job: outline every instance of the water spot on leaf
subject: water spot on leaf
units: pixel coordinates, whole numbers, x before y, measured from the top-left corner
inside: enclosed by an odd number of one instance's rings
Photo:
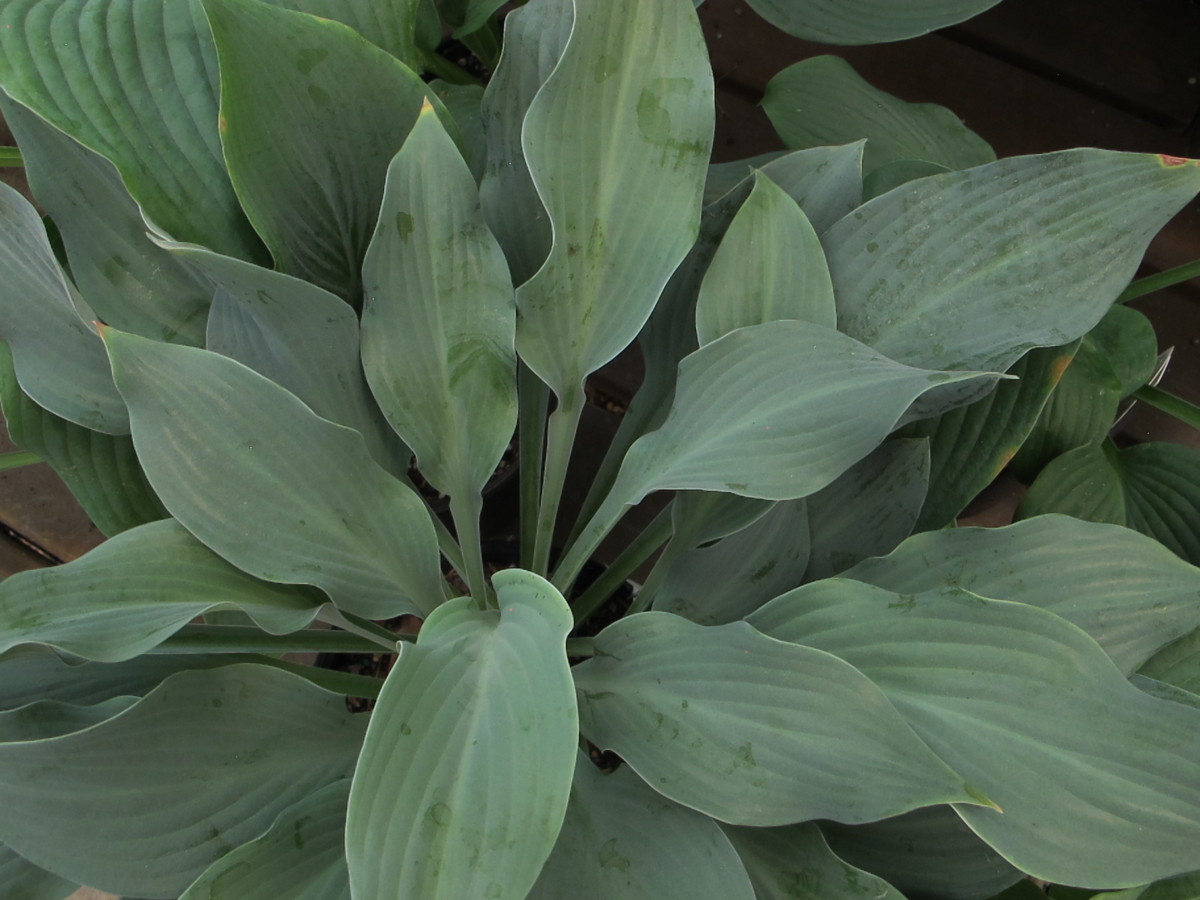
[[[450,824],[451,814],[451,809],[446,803],[439,801],[432,804],[426,811],[426,818],[437,827],[446,827]]]
[[[670,114],[662,105],[658,94],[650,88],[645,88],[641,93],[637,106],[637,117],[639,133],[650,143],[661,144],[667,143],[672,137],[672,126]]]
[[[886,604],[888,609],[899,609],[903,612],[910,612],[915,608],[917,601],[916,597],[912,595],[901,595],[900,600]]]
[[[309,97],[315,105],[325,107],[332,105],[332,99],[329,94],[317,85],[309,85],[307,90]]]
[[[412,216],[408,213],[401,211],[396,213],[395,218],[395,224],[400,240],[406,242],[414,228],[414,221]]]
[[[405,736],[411,735],[412,731],[411,726],[406,722],[400,724],[400,733]]]
[[[756,583],[764,579],[776,568],[777,560],[771,560],[754,572],[751,576],[751,582]]]
[[[321,62],[328,56],[328,50],[320,47],[311,47],[302,49],[297,55],[296,60],[296,68],[303,75],[307,75]]]
[[[623,872],[628,870],[631,865],[630,860],[619,853],[616,848],[617,838],[611,838],[602,845],[599,854],[599,863],[602,868],[615,868]]]
[[[745,742],[738,747],[737,754],[740,760],[739,765],[747,768],[756,767],[757,763],[753,754],[751,742]]]

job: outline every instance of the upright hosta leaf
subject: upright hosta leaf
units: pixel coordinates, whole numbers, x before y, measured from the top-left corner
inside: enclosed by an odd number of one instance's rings
[[[274,5],[342,22],[416,71],[420,69],[424,56],[417,46],[418,23],[421,15],[422,0],[391,0],[383,4],[375,0],[267,0]]]
[[[852,826],[823,821],[819,826],[834,853],[849,863],[863,868],[892,883],[907,896],[941,900],[986,900],[1021,878],[1022,874],[976,835],[949,806],[932,806],[881,821]]]
[[[757,900],[858,900],[865,896],[881,900],[904,900],[903,896],[884,880],[844,862],[831,851],[816,824],[806,823],[778,828],[752,828],[724,826],[723,830],[732,843],[750,875]]]
[[[1136,445],[1120,451],[1106,439],[1068,452],[1048,465],[1034,482],[1016,514],[1021,518],[1050,513],[1060,513],[1094,521],[1125,525],[1157,539],[1187,561],[1200,566],[1200,461],[1200,449],[1163,442]]]
[[[270,584],[247,576],[204,547],[174,520],[167,519],[128,530],[74,561],[61,566],[18,573],[0,583],[0,652],[21,643],[35,642],[49,645],[88,659],[116,662],[142,654],[201,614],[212,608],[237,608],[249,614],[264,631],[279,634],[300,630],[311,622],[325,598],[317,591]]]
[[[914,180],[950,171],[950,167],[922,160],[902,159],[890,162],[873,169],[863,178],[863,196],[864,202],[875,198],[895,188]]]
[[[468,35],[485,25],[493,14],[504,5],[504,0],[439,0],[439,10],[445,20],[453,29],[456,36]]]
[[[807,499],[807,511],[811,535],[810,562],[804,576],[806,580],[816,580],[834,575],[865,558],[890,552],[911,533],[925,497],[929,478],[929,448],[922,440],[893,440],[885,443],[845,472],[829,485]]]
[[[180,896],[180,900],[323,900],[351,900],[345,853],[344,826],[350,779],[342,779],[320,789],[284,810],[263,835],[231,851],[215,862]]]
[[[937,802],[979,802],[962,780],[923,745],[868,679],[852,667],[825,653],[773,640],[742,623],[705,627],[664,612],[648,612],[622,619],[596,637],[596,656],[574,668],[582,731],[595,745],[616,751],[653,789],[678,802],[731,824],[778,825],[825,817],[847,822],[869,821]]]
[[[755,173],[753,189],[730,224],[704,276],[697,299],[696,325],[700,343],[704,345],[739,327],[786,319],[800,319],[833,328],[836,324],[833,290],[824,256],[817,234],[797,203],[767,177]]]
[[[226,172],[218,136],[217,76],[209,29],[196,0],[8,0],[0,10],[0,84],[9,95],[114,164],[130,192],[152,221],[178,239],[197,242],[231,255],[253,258],[262,251],[235,197]]]
[[[748,0],[751,8],[781,30],[808,40],[838,44],[865,44],[900,40],[920,35],[967,19],[995,5],[1000,0],[908,0],[899,4],[893,0]]]
[[[405,144],[390,165],[379,221],[364,263],[363,361],[371,388],[387,418],[414,451],[423,475],[433,486],[452,497],[481,491],[505,452],[516,424],[515,300],[503,253],[482,219],[474,178],[430,106],[425,107]]]
[[[487,135],[484,128],[482,108],[484,93],[483,87],[471,84],[461,85],[435,79],[430,86],[445,105],[462,134],[463,155],[476,182],[481,181],[488,164],[488,154]]]
[[[130,197],[113,165],[25,108],[0,96],[5,118],[20,145],[27,175],[38,202],[54,221],[66,251],[73,279],[89,305],[106,324],[151,338],[203,345],[205,320],[213,288],[151,242],[140,209]]]
[[[84,427],[110,434],[129,433],[126,408],[114,385],[102,344],[76,308],[77,295],[58,264],[38,213],[17,191],[0,183],[0,224],[6,237],[0,248],[0,335],[9,346],[20,387],[39,404],[59,416]]]
[[[544,0],[515,9],[505,18],[503,49],[496,71],[485,92],[481,111],[488,143],[488,163],[480,188],[480,198],[487,222],[505,251],[515,285],[526,282],[546,260],[552,241],[550,220],[531,178],[522,143],[522,128],[529,106],[562,55],[575,21],[574,0]]]
[[[721,163],[710,163],[706,179],[703,200],[705,208],[736,188],[744,181],[768,163],[786,155],[788,151],[772,151],[743,159]]]
[[[641,438],[629,451],[613,494],[624,502],[636,502],[655,489],[725,490],[749,496],[781,500],[806,496],[825,486],[879,444],[913,400],[934,386],[987,377],[967,372],[934,372],[901,365],[833,329],[801,321],[780,321],[737,329],[688,356],[681,364],[675,401],[662,428]],[[847,407],[856,410],[853,418],[845,415]]]
[[[776,505],[771,501],[722,492],[700,491],[681,491],[676,494],[672,501],[671,511],[672,523],[672,543],[680,543],[687,549],[692,549],[741,531],[766,515]]]
[[[349,775],[362,739],[362,723],[347,711],[342,697],[315,687],[302,678],[267,667],[239,665],[214,670],[178,673],[121,713],[92,726],[48,738],[0,742],[0,799],[6,810],[0,821],[0,839],[20,854],[73,880],[127,896],[177,896],[209,865],[231,849],[261,835],[280,813],[318,788]]]
[[[1017,378],[1003,381],[982,399],[905,427],[900,433],[907,437],[928,439],[929,448],[929,489],[914,530],[923,531],[942,528],[950,524],[982,490],[994,481],[1029,434],[1053,388],[1070,362],[1075,348],[1073,344],[1066,347],[1034,349],[1020,359],[1007,373]]]
[[[209,317],[206,348],[239,361],[297,396],[317,415],[360,432],[375,462],[395,474],[406,477],[411,454],[386,423],[371,396],[361,365],[359,320],[351,306],[319,287],[288,275],[189,245],[166,242],[162,245],[200,271],[218,287]]]
[[[157,343],[106,329],[118,383],[131,409],[134,443],[152,485],[172,514],[205,544],[238,567],[266,581],[320,586],[342,610],[373,618],[386,618],[408,612],[428,614],[441,599],[436,537],[425,507],[415,493],[373,463],[359,434],[318,417],[295,396],[233,360],[205,350]]]
[[[866,138],[863,154],[864,173],[900,160],[919,160],[957,170],[994,161],[996,157],[990,146],[947,108],[931,103],[907,103],[866,83],[847,62],[835,56],[817,56],[798,62],[774,76],[768,84],[762,105],[785,144],[794,149],[840,144]]]
[[[730,842],[712,819],[668,800],[648,787],[627,765],[609,774],[603,774],[580,752],[562,832],[527,900],[560,900],[566,896],[583,900],[752,900],[756,897],[747,873]]]
[[[1160,544],[1125,528],[1094,524],[1062,516],[1034,518],[1005,528],[965,528],[915,535],[885,558],[866,560],[845,573],[847,577],[908,595],[953,586],[984,596],[1042,607],[1075,624],[1098,642],[1125,674],[1132,673],[1159,648],[1200,626],[1200,607],[1195,600],[1200,589],[1200,570],[1182,561]]]
[[[997,803],[999,810],[958,805],[957,811],[974,831],[1020,869],[1045,880],[1097,888],[1132,886],[1192,869],[1200,841],[1200,710],[1149,696],[1131,685],[1098,645],[1076,627],[1049,612],[1022,604],[991,600],[957,589],[903,595],[860,583],[835,579],[808,585],[779,598],[748,618],[752,625],[778,638],[825,650],[859,668],[877,684],[925,742]]]
[[[134,451],[129,435],[111,435],[85,428],[54,415],[28,398],[18,385],[8,346],[0,342],[0,403],[9,435],[15,444],[38,455],[54,469],[100,531],[109,537],[134,526],[166,517],[167,512],[151,489]]]
[[[675,559],[659,587],[652,608],[682,616],[694,622],[707,625],[722,624],[739,619],[781,593],[800,584],[809,563],[810,541],[807,510],[804,501],[790,501],[776,505],[750,525],[710,546],[692,549]]]
[[[823,237],[837,298],[839,329],[903,363],[938,368],[982,368],[1003,371],[1033,346],[1061,346],[1093,328],[1132,276],[1152,235],[1200,189],[1200,165],[1172,158],[1086,149],[1009,159],[911,182],[876,199],[835,224]]]
[[[578,720],[564,642],[573,621],[568,605],[545,580],[513,569],[494,576],[500,610],[479,610],[465,597],[445,604],[426,620],[416,644],[406,645],[389,676],[372,717],[351,790],[346,842],[353,895],[373,900],[486,898],[523,900],[552,850],[563,820],[575,766]]]
[[[215,37],[221,74],[221,140],[234,186],[248,216],[270,250],[279,270],[312,282],[357,305],[360,291],[360,266],[376,220],[388,163],[415,121],[427,88],[413,71],[342,23],[273,7],[255,0],[203,0]]]
[[[63,900],[70,897],[76,891],[77,885],[30,863],[10,849],[0,845],[0,892],[3,896],[25,900]]]
[[[530,172],[551,221],[553,242],[544,266],[518,290],[518,348],[523,359],[561,397],[624,348],[637,335],[670,276],[696,239],[702,193],[713,130],[713,92],[711,72],[694,8],[687,0],[665,0],[651,4],[630,0],[575,0],[575,24],[562,57],[528,109],[522,132],[522,145]]]

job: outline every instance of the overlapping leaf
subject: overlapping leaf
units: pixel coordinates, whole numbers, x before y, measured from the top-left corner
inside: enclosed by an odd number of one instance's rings
[[[840,57],[818,55],[794,64],[774,76],[768,84],[762,105],[784,143],[794,149],[840,144],[867,139],[862,156],[865,175],[883,166],[901,160],[917,160],[957,170],[994,161],[997,157],[986,142],[965,126],[952,111],[936,104],[907,103],[868,84]]]
[[[517,292],[520,315],[516,340],[521,357],[561,397],[631,342],[649,315],[667,281],[696,238],[704,180],[713,130],[713,92],[711,72],[694,8],[687,0],[671,0],[650,4],[629,0],[575,0],[575,24],[562,58],[531,103],[521,133],[525,158],[552,225],[553,242],[546,262]]]
[[[324,787],[284,810],[263,835],[229,852],[214,863],[181,895],[180,900],[312,900],[351,900],[345,854],[344,823],[350,780],[342,779]]]
[[[846,577],[876,585],[899,593],[912,594],[953,586],[990,598],[1013,601],[1044,608],[1075,624],[1100,644],[1123,672],[1132,673],[1159,648],[1200,626],[1200,570],[1182,561],[1163,546],[1128,529],[1084,522],[1063,516],[1045,516],[997,529],[965,528],[915,535],[886,558],[866,560],[845,573]]]
[[[123,712],[91,726],[50,737],[0,742],[0,797],[7,812],[0,820],[1,839],[17,852],[76,881],[131,896],[176,896],[211,863],[234,847],[260,835],[281,812],[316,789],[349,774],[362,737],[361,723],[347,712],[342,697],[321,690],[301,678],[266,667],[245,665],[177,674]]]
[[[578,722],[564,642],[573,620],[568,605],[547,582],[530,573],[512,570],[494,576],[500,610],[478,610],[466,597],[445,604],[426,620],[416,644],[406,646],[389,676],[375,709],[353,783],[346,829],[346,846],[354,896],[382,900],[459,900],[466,897],[524,900],[552,849],[565,813],[575,762]]]
[[[243,215],[226,174],[218,136],[217,77],[209,30],[199,3],[188,0],[166,3],[155,0],[9,0],[0,11],[0,84],[13,98],[114,163],[130,192],[152,221],[178,239],[198,242],[226,254],[255,259],[262,247]]]
[[[596,745],[613,750],[656,790],[674,800],[731,824],[778,825],[825,817],[847,822],[869,821],[941,801],[980,802],[957,775],[929,752],[871,683],[852,667],[826,653],[773,640],[742,623],[705,627],[664,612],[648,612],[622,619],[596,637],[597,656],[575,667],[582,732]]]
[[[0,845],[0,891],[5,897],[21,898],[21,900],[63,900],[70,897],[76,891],[77,885],[32,864],[8,848]]]
[[[317,416],[292,394],[231,359],[209,351],[157,343],[107,329],[106,336],[119,385],[132,411],[134,443],[152,485],[170,512],[201,541],[238,567],[268,581],[319,586],[344,610],[369,617],[385,618],[407,612],[428,613],[442,600],[436,536],[424,505],[415,493],[373,463],[360,435]]]
[[[81,316],[82,302],[58,265],[37,212],[17,191],[0,183],[0,220],[6,239],[0,246],[0,279],[6,287],[0,297],[0,335],[9,346],[18,380],[25,393],[51,412],[84,427],[110,434],[129,433],[126,408],[114,385],[102,343]]]
[[[311,282],[358,305],[361,262],[377,217],[387,166],[413,124],[427,90],[414,72],[344,24],[247,0],[203,0],[216,43],[221,75],[221,141],[233,184],[249,218],[269,248],[279,270]]]
[[[275,634],[300,630],[311,622],[325,598],[320,592],[271,584],[247,576],[204,547],[174,520],[169,519],[128,530],[74,561],[60,566],[17,573],[0,583],[0,652],[22,643],[36,642],[49,645],[88,659],[115,662],[141,655],[197,616],[215,607],[235,607],[249,614],[262,629]]]
[[[1127,887],[1190,870],[1200,841],[1200,710],[1149,696],[1133,687],[1094,641],[1073,625],[1044,610],[1022,604],[989,600],[956,588],[919,594],[899,594],[861,583],[834,579],[809,585],[781,597],[748,618],[752,625],[775,637],[822,649],[856,666],[881,689],[930,748],[994,800],[1000,809],[955,807],[971,829],[1022,870],[1049,881],[1096,887]]]
[[[626,766],[604,775],[582,753],[578,756],[570,799],[560,836],[528,900],[559,900],[564,897],[593,900],[753,900],[755,892],[733,846],[712,819],[671,802],[653,790]]]
[[[900,4],[889,0],[750,0],[750,7],[778,28],[803,39],[838,44],[867,44],[906,39],[965,20],[995,5],[1000,0],[909,0]]]
[[[480,492],[505,452],[516,424],[515,299],[502,250],[484,223],[473,176],[431,108],[427,106],[390,166],[380,216],[364,265],[363,362],[371,388],[389,421],[413,449],[425,479],[451,497]]]
[[[1004,371],[1031,347],[1062,345],[1091,330],[1131,278],[1152,235],[1200,189],[1200,166],[1155,156],[1085,149],[1009,159],[908,183],[876,199],[834,225],[823,237],[837,298],[839,329],[903,363],[938,368],[982,368]]]

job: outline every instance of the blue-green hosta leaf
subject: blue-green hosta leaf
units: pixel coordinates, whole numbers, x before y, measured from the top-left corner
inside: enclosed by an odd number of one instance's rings
[[[768,84],[762,105],[785,144],[793,149],[842,144],[866,138],[862,164],[866,175],[886,164],[902,160],[917,160],[957,170],[994,161],[997,157],[986,141],[967,128],[953,112],[937,104],[907,103],[866,83],[847,62],[836,56],[817,56],[798,62],[775,75]]]
[[[985,487],[992,483],[1009,462],[1033,427],[1050,393],[1071,361],[1076,344],[1065,347],[1035,349],[1020,359],[1007,373],[1017,378],[1002,382],[984,398],[905,427],[900,433],[906,437],[927,439],[929,443],[929,488],[914,531],[941,529],[950,524]]]
[[[661,429],[641,438],[630,450],[612,495],[634,503],[655,489],[725,490],[749,496],[780,500],[806,496],[825,486],[881,443],[913,400],[935,386],[994,376],[965,372],[937,372],[903,366],[831,328],[794,320],[774,322],[738,329],[696,351],[682,362],[673,406]],[[855,409],[855,416],[844,415],[847,408]]]
[[[1160,442],[1136,445],[1120,451],[1107,440],[1071,450],[1048,465],[1034,482],[1016,514],[1022,518],[1049,513],[1060,513],[1094,521],[1125,525],[1153,537],[1193,564],[1200,565],[1200,464],[1200,450],[1182,445]]]
[[[9,435],[15,444],[38,455],[53,468],[100,531],[109,537],[134,526],[166,517],[167,512],[152,490],[138,461],[129,435],[110,435],[84,428],[57,416],[32,401],[19,387],[7,346],[0,342],[0,403]]]
[[[21,900],[63,900],[70,897],[76,890],[78,886],[29,862],[10,849],[0,845],[0,894],[6,897],[17,898]]]
[[[455,36],[469,35],[485,25],[493,14],[504,5],[504,0],[439,0],[438,7],[443,18],[452,29]]]
[[[1096,895],[1096,900],[1200,900],[1200,870],[1160,881],[1152,884],[1123,891]]]
[[[697,298],[696,327],[701,346],[739,327],[786,319],[798,319],[836,328],[836,315],[832,285],[818,235],[797,203],[767,177],[756,172],[753,189],[732,220],[704,276]]]
[[[113,698],[94,705],[84,706],[53,700],[39,700],[17,709],[0,713],[0,742],[22,742],[47,739],[79,731],[99,724],[128,709],[137,702],[138,697],[126,696]]]
[[[908,182],[933,175],[941,174],[950,171],[950,167],[920,160],[903,159],[890,162],[873,169],[863,179],[863,198],[866,202]]]
[[[24,107],[0,96],[0,104],[21,148],[27,174],[38,203],[54,221],[66,251],[73,279],[90,307],[104,323],[151,338],[203,345],[205,320],[213,288],[151,242],[140,209],[130,197],[113,165]]]
[[[884,880],[842,861],[830,850],[822,833],[813,823],[773,828],[754,828],[723,826],[723,830],[732,843],[750,875],[757,900],[861,900],[864,896],[879,900],[904,900],[903,896]]]
[[[284,810],[263,835],[231,851],[215,862],[180,896],[182,900],[351,900],[345,851],[344,826],[350,779],[343,779],[323,787]]]
[[[855,669],[829,654],[771,639],[741,622],[706,628],[665,612],[646,612],[620,620],[596,637],[596,656],[573,669],[580,700],[581,731],[597,746],[613,750],[656,790],[675,801],[732,824],[780,825],[824,817],[846,822],[869,821],[938,802],[980,802],[958,776],[927,749],[873,685]]]
[[[488,154],[487,135],[484,130],[482,107],[484,92],[483,86],[469,84],[465,85],[436,80],[430,83],[431,88],[441,100],[457,124],[462,136],[463,155],[477,184],[481,180],[488,165]]]
[[[1004,371],[1031,347],[1063,345],[1092,329],[1131,278],[1152,235],[1200,190],[1200,165],[1152,155],[1084,149],[1009,159],[911,182],[868,203],[834,225],[823,237],[837,299],[839,328],[902,363],[936,368],[978,368]]]
[[[423,475],[434,487],[453,498],[481,491],[509,444],[516,422],[515,298],[503,252],[483,220],[474,178],[431,107],[426,106],[401,150],[390,165],[380,217],[363,266],[364,293],[362,358],[370,386],[389,422],[414,451]]]
[[[458,900],[469,897],[522,900],[533,885],[559,834],[570,791],[578,737],[578,718],[564,643],[573,623],[567,603],[546,581],[528,572],[508,570],[494,576],[500,610],[477,610],[467,597],[448,602],[426,620],[416,644],[405,645],[374,710],[352,787],[345,834],[353,896],[380,900]]]
[[[413,125],[427,89],[412,70],[344,24],[247,0],[203,0],[215,38],[221,74],[221,140],[233,183],[245,211],[270,250],[278,269],[316,284],[357,305],[360,291],[360,266],[376,220],[388,163]]]
[[[102,344],[76,307],[78,296],[59,266],[38,213],[17,191],[0,183],[0,224],[6,237],[0,248],[0,336],[9,346],[20,388],[40,405],[59,416],[84,427],[110,434],[129,433],[127,409],[114,385]]]
[[[514,284],[521,285],[533,275],[545,260],[552,243],[551,224],[531,177],[522,144],[522,127],[531,102],[561,57],[575,21],[574,0],[545,0],[515,9],[505,18],[503,49],[498,67],[483,96],[482,115],[488,142],[487,165],[480,187],[481,203],[487,222],[505,251]]]
[[[778,598],[748,618],[751,624],[778,639],[822,649],[854,665],[876,683],[925,742],[942,758],[993,799],[1000,809],[955,807],[971,829],[1020,869],[1045,880],[1091,887],[1126,887],[1177,874],[1194,868],[1200,837],[1200,710],[1151,697],[1131,685],[1098,645],[1075,626],[1045,610],[1018,603],[989,599],[955,588],[918,594],[901,594],[857,582],[835,579],[811,584]]]
[[[373,618],[386,618],[406,612],[427,614],[442,600],[436,538],[429,516],[418,495],[373,463],[359,434],[318,417],[294,395],[233,360],[209,351],[149,341],[107,329],[105,333],[119,386],[132,411],[133,440],[148,477],[167,509],[195,536],[234,565],[266,581],[320,586],[342,610]]]
[[[40,642],[88,659],[115,662],[141,655],[202,613],[215,608],[237,608],[249,614],[259,626],[270,633],[281,634],[301,630],[311,622],[325,598],[320,592],[264,582],[245,575],[201,544],[174,520],[169,519],[128,530],[66,565],[18,573],[0,583],[0,652],[22,643]]]
[[[838,44],[863,44],[902,40],[963,21],[995,5],[1000,0],[908,0],[899,4],[893,0],[749,0],[750,7],[772,24],[788,33],[808,40]]]
[[[1084,340],[1098,349],[1108,360],[1121,385],[1122,397],[1129,396],[1150,380],[1157,366],[1158,349],[1154,326],[1145,314],[1128,306],[1118,304],[1110,308],[1097,326],[1090,331]]]
[[[799,585],[809,564],[810,540],[808,513],[804,501],[790,501],[777,504],[753,523],[709,546],[691,549],[674,559],[652,602],[653,609],[673,613],[703,625],[723,624],[739,619],[781,593]]]
[[[699,491],[681,491],[673,498],[671,511],[672,521],[672,541],[682,543],[689,550],[743,530],[767,514],[775,504],[771,501],[751,498],[725,492]]]
[[[771,151],[743,159],[721,163],[710,163],[706,178],[703,203],[707,207],[734,189],[768,163],[786,155],[789,151]]]
[[[846,471],[828,486],[807,499],[807,508],[811,541],[809,566],[804,574],[805,580],[816,580],[834,575],[865,558],[890,552],[911,534],[927,490],[930,463],[928,446],[923,440],[893,440],[885,443]]]
[[[1200,694],[1200,627],[1165,646],[1155,654],[1139,669],[1139,673],[1188,691],[1194,694]]]
[[[1099,643],[1123,672],[1132,673],[1158,649],[1200,626],[1200,570],[1182,561],[1158,543],[1128,529],[1084,522],[1059,515],[1030,519],[1005,528],[964,528],[914,535],[886,558],[866,560],[845,573],[846,577],[909,595],[949,587],[958,587],[979,595],[1042,607],[1080,627]]]
[[[252,259],[261,254],[261,246],[238,204],[225,170],[218,133],[217,76],[209,29],[198,2],[191,0],[8,0],[0,10],[0,84],[9,95],[114,164],[134,198],[152,221],[178,239],[197,242],[229,254]]]
[[[189,245],[165,242],[161,244],[204,274],[219,288],[212,305],[207,330],[207,349],[231,357],[294,394],[319,416],[360,432],[375,462],[394,474],[406,477],[411,455],[384,420],[372,398],[361,366],[359,321],[351,306],[328,292],[301,279]]]
[[[605,775],[580,752],[562,831],[527,900],[561,900],[567,896],[579,900],[755,900],[754,888],[730,842],[711,818],[676,804],[651,789],[627,765]]]
[[[834,853],[849,863],[863,868],[888,881],[908,896],[928,898],[932,900],[986,900],[1021,878],[1022,874],[976,835],[949,806],[932,806],[881,821],[851,827],[823,821],[819,826]]]
[[[389,0],[385,4],[372,0],[266,0],[273,5],[341,22],[349,26],[374,44],[390,53],[411,68],[418,71],[424,55],[417,49],[417,33],[423,0]]]
[[[696,238],[713,126],[713,80],[694,7],[686,0],[665,0],[651,4],[630,0],[575,0],[575,24],[563,55],[528,108],[521,135],[525,158],[552,225],[553,240],[546,263],[517,292],[520,315],[516,340],[521,357],[561,397],[581,386],[584,376],[607,362],[636,337],[671,275]]]
[[[343,698],[314,686],[301,677],[262,666],[237,665],[213,670],[178,673],[122,712],[89,727],[48,738],[0,742],[0,798],[6,813],[0,820],[0,840],[29,859],[78,882],[128,896],[177,896],[209,865],[230,850],[260,835],[282,811],[322,786],[348,776],[362,741],[362,721],[347,712]]]

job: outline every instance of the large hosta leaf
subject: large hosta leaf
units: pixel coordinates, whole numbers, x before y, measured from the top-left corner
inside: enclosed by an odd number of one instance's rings
[[[693,5],[685,0],[662,0],[653,4],[629,0],[575,0],[576,20],[563,56],[529,107],[521,134],[525,158],[552,225],[553,242],[543,267],[519,289],[518,349],[525,362],[561,396],[579,387],[584,376],[611,359],[637,335],[670,276],[696,239],[714,118],[711,72]]]
[[[39,204],[54,221],[69,259],[71,275],[88,304],[105,324],[155,339],[203,345],[204,325],[212,292],[210,285],[150,241],[141,211],[129,195],[112,164],[17,103],[3,102],[4,115],[20,146],[30,184]]]
[[[167,513],[151,489],[138,461],[129,435],[111,435],[85,428],[55,415],[32,401],[19,387],[8,347],[0,342],[0,402],[9,436],[21,448],[35,453],[55,470],[99,530],[106,535],[111,536],[134,526],[166,517]]]
[[[415,493],[373,463],[359,434],[318,417],[292,394],[231,359],[208,351],[150,341],[110,330],[105,332],[119,385],[132,411],[134,445],[155,490],[175,517],[200,540],[235,565],[267,581],[318,585],[344,610],[376,619],[407,612],[428,613],[442,599],[436,537],[424,505]]]
[[[858,900],[865,896],[880,900],[905,900],[898,891],[882,879],[846,863],[833,854],[816,824],[805,823],[775,828],[722,827],[750,874],[758,900]]]
[[[425,107],[405,144],[390,165],[380,217],[364,264],[363,361],[372,391],[392,425],[414,451],[425,479],[452,498],[481,491],[505,452],[516,424],[515,298],[503,252],[483,220],[474,178],[431,107]]]
[[[131,658],[150,649],[197,616],[213,608],[238,608],[247,613],[266,631],[277,634],[300,630],[311,622],[325,598],[319,591],[267,583],[247,576],[204,547],[174,520],[169,519],[128,530],[73,562],[60,566],[18,573],[0,583],[0,652],[21,643],[40,642],[88,659],[113,662]]]
[[[858,667],[879,686],[927,745],[995,800],[999,810],[958,805],[957,811],[976,833],[1022,870],[1047,880],[1093,887],[1126,887],[1193,869],[1200,840],[1200,710],[1149,696],[1131,685],[1097,644],[1076,627],[1049,612],[1026,605],[986,599],[957,588],[918,594],[899,594],[861,583],[834,579],[809,585],[779,598],[748,618],[754,626],[780,639],[822,649]]]
[[[556,844],[527,900],[560,900],[565,897],[589,900],[753,900],[755,893],[735,850],[713,819],[676,804],[651,789],[625,765],[605,775],[580,752],[563,827]]]
[[[1136,445],[1122,451],[1106,440],[1072,450],[1049,464],[1035,480],[1017,513],[1021,518],[1049,513],[1060,513],[1094,521],[1121,524],[1152,536],[1192,563],[1200,565],[1200,453],[1200,449],[1163,442]]]
[[[1151,236],[1200,189],[1200,165],[1171,158],[1085,149],[1003,160],[967,170],[919,179],[879,197],[834,225],[823,237],[837,298],[839,329],[903,363],[934,368],[978,368],[1004,371],[1031,347],[1064,345],[1092,328],[1132,277]]]
[[[316,789],[349,774],[362,739],[361,722],[346,711],[343,698],[315,687],[303,679],[268,667],[239,665],[208,671],[179,673],[122,712],[100,723],[47,738],[0,742],[0,799],[6,810],[0,821],[0,839],[24,856],[75,881],[129,896],[176,896],[211,863],[234,847],[260,835],[281,812]]]
[[[151,220],[176,238],[201,243],[228,254],[250,258],[261,253],[261,246],[243,215],[226,174],[218,136],[217,79],[210,34],[198,2],[190,0],[10,0],[0,7],[0,84],[14,98],[91,149],[113,162],[132,194]]]
[[[869,821],[940,801],[980,802],[958,776],[928,751],[870,682],[852,667],[825,653],[773,640],[742,623],[705,627],[664,612],[648,612],[622,619],[596,637],[597,656],[575,668],[582,731],[595,745],[614,750],[656,790],[673,800],[732,824],[779,825],[823,817],[848,822]]]
[[[915,535],[885,558],[866,560],[845,573],[847,577],[903,593],[919,593],[945,587],[958,587],[986,597],[1043,607],[1081,628],[1097,641],[1125,674],[1132,673],[1159,648],[1200,626],[1200,570],[1182,561],[1160,544],[1125,528],[1088,523],[1062,516],[1045,516],[998,529],[966,528]]]
[[[376,219],[387,166],[413,124],[427,89],[410,69],[342,23],[272,7],[254,0],[204,0],[216,43],[221,75],[221,139],[233,184],[249,218],[266,243],[280,271],[306,279],[358,305],[360,289],[360,266]]]
[[[181,895],[180,900],[324,900],[351,900],[345,853],[344,825],[350,779],[342,779],[318,790],[283,811],[265,834],[235,849],[215,862]]]
[[[894,0],[749,0],[750,7],[778,28],[803,39],[839,44],[865,44],[907,39],[967,19],[995,5],[1000,0],[905,0],[899,3]]]
[[[863,154],[864,174],[899,160],[919,160],[957,170],[990,162],[997,158],[988,144],[964,125],[952,111],[935,104],[910,104],[875,88],[859,77],[848,63],[836,56],[817,56],[798,62],[772,77],[761,104],[784,142],[793,149],[840,144],[866,138]]]
[[[102,344],[77,309],[78,295],[57,263],[38,213],[17,191],[0,183],[0,222],[6,238],[0,246],[0,335],[9,346],[20,387],[39,404],[63,418],[87,428],[111,434],[129,433],[128,416],[123,402],[115,387]]]
[[[478,610],[467,597],[445,604],[426,620],[417,643],[405,646],[378,700],[353,782],[346,830],[348,859],[354,896],[379,900],[457,900],[468,897],[523,900],[550,853],[563,820],[575,765],[578,722],[564,642],[573,621],[568,605],[545,580],[515,569],[494,576],[500,610]]]

